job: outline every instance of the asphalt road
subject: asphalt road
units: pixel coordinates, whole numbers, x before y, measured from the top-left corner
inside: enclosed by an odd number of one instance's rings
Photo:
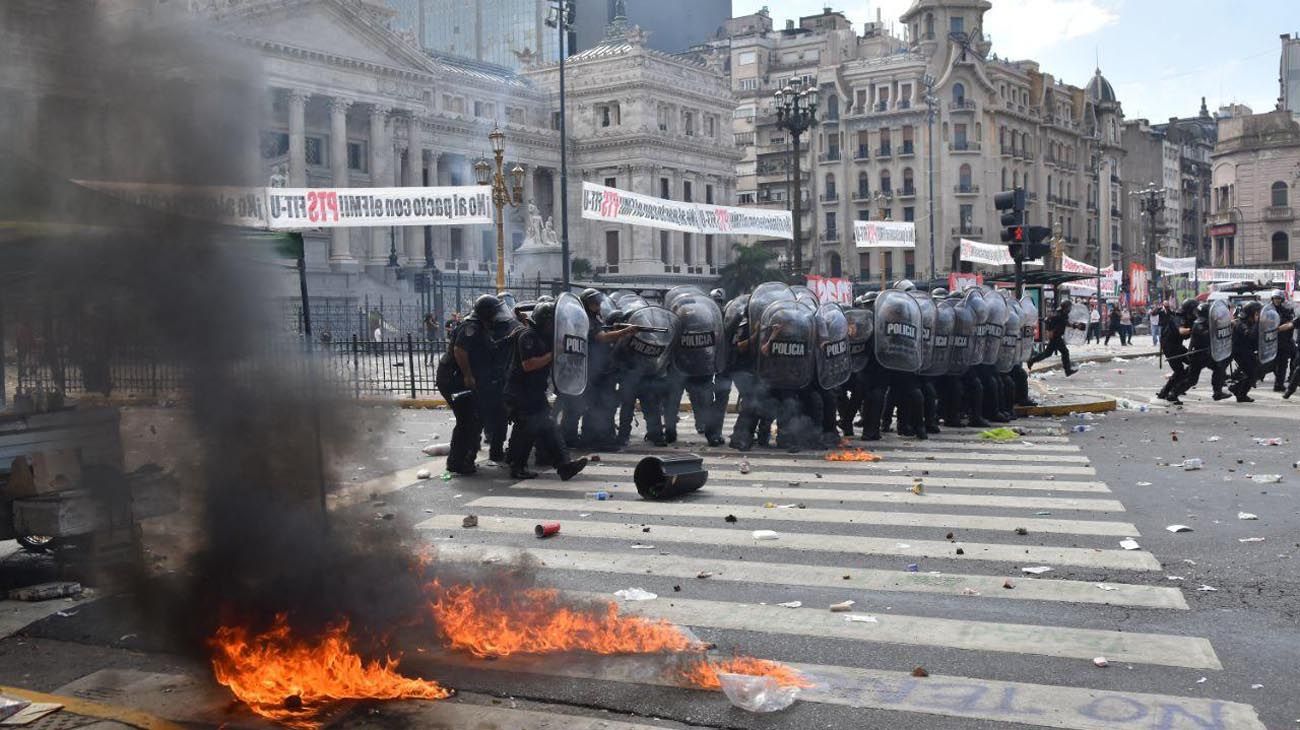
[[[1198,396],[1181,410],[1151,404],[1161,376],[1152,360],[1090,366],[1068,381],[1058,373],[1038,376],[1038,386],[1121,397],[1128,408],[1099,417],[1021,420],[1032,432],[1007,446],[982,443],[972,431],[947,433],[923,446],[894,437],[868,447],[886,456],[878,465],[830,465],[816,456],[754,451],[743,475],[735,451],[706,448],[683,419],[684,449],[704,455],[711,480],[695,497],[663,504],[637,501],[629,481],[636,454],[610,455],[569,485],[548,479],[517,485],[489,466],[470,479],[415,480],[414,469],[432,462],[417,447],[450,432],[446,411],[404,412],[370,443],[361,461],[341,467],[344,492],[336,508],[336,526],[372,529],[377,523],[401,537],[440,548],[443,559],[510,558],[525,549],[542,559],[539,578],[567,592],[608,597],[621,588],[643,588],[659,597],[622,608],[684,624],[724,655],[739,652],[797,665],[818,683],[788,710],[763,716],[732,708],[720,694],[664,686],[662,662],[639,659],[469,662],[426,655],[405,657],[403,671],[440,679],[463,694],[445,707],[400,703],[350,711],[340,725],[400,727],[577,727],[582,717],[637,726],[756,728],[1282,728],[1300,722],[1296,557],[1297,552],[1295,405],[1264,393],[1257,404],[1214,403]],[[43,618],[0,642],[0,683],[51,692],[102,668],[192,676],[211,694],[202,664],[156,638],[123,599],[81,604],[74,615]],[[542,519],[562,521],[561,535],[539,542],[530,527]],[[616,493],[611,502],[584,501],[582,492],[603,488]],[[827,607],[853,599],[852,622]],[[754,541],[750,533],[763,528],[780,533],[774,541]],[[1203,458],[1205,468],[1186,472],[1179,466],[1187,458]],[[1280,483],[1256,483],[1248,475],[1281,474]],[[461,529],[461,517],[478,514],[479,528]],[[1053,568],[1038,578],[1021,571],[1037,565]],[[1255,438],[1282,438],[1282,446],[1257,446]],[[922,496],[911,494],[913,476],[925,483]],[[192,708],[180,708],[176,719],[197,719]],[[1136,538],[1140,550],[1121,549],[1124,538]],[[1168,533],[1171,524],[1190,525],[1192,532]],[[1057,436],[1076,424],[1092,430]],[[797,610],[775,605],[800,600]],[[911,677],[922,666],[931,677]]]

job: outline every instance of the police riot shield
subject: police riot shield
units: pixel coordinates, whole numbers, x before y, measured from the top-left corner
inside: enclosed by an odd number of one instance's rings
[[[652,375],[663,374],[671,360],[680,330],[680,319],[672,312],[657,306],[651,305],[637,309],[628,316],[627,323],[645,327],[629,337],[621,339],[615,349],[615,356],[621,364],[635,368],[643,374]]]
[[[985,334],[981,352],[983,365],[996,365],[1002,346],[1003,333],[1007,317],[1006,304],[1001,295],[992,289],[983,289],[983,296],[988,312],[985,324]]]
[[[1260,313],[1257,329],[1258,335],[1258,362],[1262,367],[1271,363],[1276,359],[1278,351],[1278,341],[1281,316],[1273,304],[1269,303],[1264,306]]]
[[[1019,302],[1009,295],[1004,295],[1004,305],[1006,312],[1000,349],[995,364],[996,371],[1000,373],[1008,373],[1016,366],[1020,350],[1021,322]]]
[[[680,321],[680,331],[673,361],[677,369],[688,376],[710,376],[715,374],[725,362],[725,339],[723,335],[723,315],[717,303],[706,295],[700,295],[685,293],[673,298],[672,310]]]
[[[617,300],[618,307],[625,315],[629,315],[636,310],[651,306],[641,295],[632,294],[632,295],[623,297]]]
[[[616,307],[622,308],[621,302],[623,298],[630,296],[640,296],[635,292],[625,289],[619,289],[609,294],[610,299],[613,301]]]
[[[598,301],[600,302],[599,307],[598,314],[602,322],[608,323],[610,317],[617,307],[610,297],[603,292],[600,292]]]
[[[766,282],[756,287],[751,294],[748,306],[748,319],[750,323],[751,332],[755,332],[761,324],[763,313],[769,305],[777,301],[795,301],[794,294],[786,284],[779,282]]]
[[[933,341],[934,329],[937,312],[933,297],[925,292],[915,291],[906,292],[916,300],[921,312],[921,334],[920,338],[921,354],[921,366],[918,372],[924,372],[930,368],[933,358]]]
[[[819,300],[815,293],[805,286],[799,285],[789,287],[797,301],[815,311],[819,308],[820,304]]]
[[[986,341],[988,337],[987,327],[989,316],[989,308],[983,297],[982,291],[978,288],[969,288],[966,293],[964,303],[971,313],[974,321],[974,327],[966,364],[968,368],[983,364]]]
[[[863,309],[850,309],[844,312],[848,326],[849,353],[852,363],[852,369],[856,371],[866,366],[869,361],[869,350],[874,328],[874,314],[871,310]]]
[[[1232,310],[1227,301],[1220,299],[1213,302],[1210,307],[1209,314],[1209,320],[1211,339],[1210,343],[1211,357],[1215,362],[1224,362],[1231,358],[1232,352],[1233,319]]]
[[[1065,331],[1064,339],[1068,346],[1083,345],[1087,337],[1087,331],[1090,321],[1090,309],[1085,305],[1075,302],[1072,307],[1068,317],[1068,325]]]
[[[953,323],[949,348],[949,367],[947,372],[954,375],[961,375],[971,365],[974,349],[976,322],[976,317],[971,307],[963,300],[952,304],[953,318]]]
[[[953,338],[953,332],[955,324],[955,313],[952,303],[945,299],[932,300],[935,311],[935,318],[932,330],[932,340],[931,357],[927,365],[922,369],[921,374],[927,376],[936,377],[946,374],[949,370],[951,365]]]
[[[680,285],[668,290],[664,296],[663,302],[663,306],[670,311],[676,311],[674,304],[677,299],[684,296],[695,296],[709,298],[706,292],[699,287],[694,285]]]
[[[921,337],[922,317],[920,306],[915,298],[900,290],[887,290],[880,293],[875,302],[875,318],[874,349],[879,364],[890,370],[913,373],[919,371],[922,363]]]
[[[849,324],[844,312],[837,304],[827,303],[820,306],[816,314],[816,366],[818,385],[824,389],[832,389],[844,384],[852,374],[853,368],[849,348]]]
[[[736,297],[726,303],[723,313],[724,331],[729,339],[733,335],[739,327],[741,320],[747,316],[747,310],[750,298],[747,294]]]
[[[792,299],[774,302],[767,307],[760,318],[758,355],[756,373],[770,388],[799,389],[807,387],[812,381],[814,370],[814,350],[816,338],[816,329],[813,311]]]
[[[1032,297],[1026,294],[1020,301],[1021,317],[1021,329],[1020,350],[1017,356],[1018,363],[1025,363],[1033,353],[1035,342],[1037,338],[1039,324],[1038,319],[1038,309]]]
[[[588,378],[588,335],[589,321],[587,313],[579,297],[570,292],[562,292],[555,301],[552,382],[557,395],[579,396],[584,393]]]

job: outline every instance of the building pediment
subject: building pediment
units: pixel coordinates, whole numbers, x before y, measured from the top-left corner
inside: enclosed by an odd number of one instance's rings
[[[391,68],[411,73],[431,73],[433,66],[431,60],[414,45],[388,28],[364,5],[352,0],[247,0],[213,13],[218,29],[239,37],[321,53],[358,62]]]

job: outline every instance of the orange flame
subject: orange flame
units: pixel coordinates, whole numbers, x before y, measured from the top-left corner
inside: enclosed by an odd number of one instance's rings
[[[270,630],[251,636],[245,627],[220,626],[209,643],[214,651],[212,662],[215,678],[258,715],[297,729],[319,727],[317,719],[330,703],[351,699],[443,699],[452,695],[450,691],[431,681],[403,677],[397,673],[398,659],[366,662],[353,650],[346,619],[329,628],[319,640],[294,637],[285,614],[279,614]]]
[[[668,622],[620,615],[616,603],[595,604],[590,609],[576,609],[564,604],[557,590],[536,588],[512,592],[507,595],[470,585],[443,586],[436,581],[427,586],[431,594],[431,608],[438,627],[450,648],[468,652],[479,658],[508,656],[514,654],[540,654],[581,651],[604,655],[685,651],[701,648],[678,628]]]
[[[861,448],[847,449],[826,453],[825,460],[836,462],[872,462],[881,461],[882,457],[868,452]]]
[[[701,689],[716,690],[722,689],[718,674],[737,674],[772,677],[780,686],[787,687],[792,686],[804,688],[814,685],[797,671],[779,663],[745,656],[738,656],[727,659],[707,659],[699,661],[683,672],[683,679],[691,685]]]

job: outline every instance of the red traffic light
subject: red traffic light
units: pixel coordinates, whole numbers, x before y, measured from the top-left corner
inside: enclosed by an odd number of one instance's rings
[[[1005,227],[1001,233],[1001,240],[1005,243],[1023,243],[1026,239],[1026,234],[1025,227],[1021,225]]]

